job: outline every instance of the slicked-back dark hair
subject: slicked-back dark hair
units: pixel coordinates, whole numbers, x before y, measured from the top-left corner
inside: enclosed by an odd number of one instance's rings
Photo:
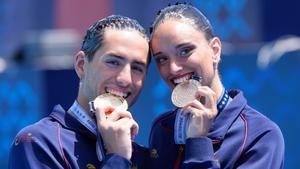
[[[103,46],[103,41],[105,30],[109,29],[124,30],[133,30],[139,32],[143,38],[144,37],[147,41],[149,41],[145,29],[135,20],[124,16],[118,15],[112,15],[99,20],[92,25],[90,27],[87,31],[83,40],[81,50],[85,53],[88,58],[88,62],[92,60],[97,50]],[[148,54],[147,63],[150,63],[150,58],[151,60],[150,54]]]
[[[207,40],[211,39],[215,36],[211,25],[209,21],[203,13],[195,7],[189,4],[183,3],[176,3],[176,4],[168,6],[159,11],[151,27],[150,28],[150,34],[152,34],[160,23],[164,22],[165,20],[172,19],[184,20],[191,24],[194,28],[201,31],[205,33],[205,36]]]

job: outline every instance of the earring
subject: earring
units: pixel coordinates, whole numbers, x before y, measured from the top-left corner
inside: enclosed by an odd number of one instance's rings
[[[217,68],[218,64],[214,62],[213,65],[213,69],[216,70],[217,70]]]

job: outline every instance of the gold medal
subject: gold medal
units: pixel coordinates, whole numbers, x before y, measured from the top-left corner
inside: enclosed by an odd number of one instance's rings
[[[185,81],[177,85],[172,92],[172,94],[171,98],[172,102],[175,106],[180,108],[185,106],[190,103],[195,99],[195,94],[198,90],[198,89],[201,85],[199,81],[193,79],[189,79],[191,80]]]
[[[92,103],[93,104],[91,109],[95,109],[93,110],[94,112],[96,107],[105,106],[105,107],[109,106],[114,108],[117,109],[126,111],[128,109],[128,105],[126,100],[122,97],[114,95],[109,93],[105,93],[105,94],[100,95],[97,97],[95,99]],[[112,112],[110,111],[106,112],[105,113],[106,116],[110,114]]]

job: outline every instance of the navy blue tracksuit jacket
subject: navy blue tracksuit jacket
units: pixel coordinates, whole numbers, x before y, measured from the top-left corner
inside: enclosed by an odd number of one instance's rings
[[[59,106],[56,106],[50,115],[36,123],[25,128],[18,133],[11,148],[9,166],[10,169],[43,168],[86,168],[91,169],[95,168],[112,169],[130,168],[141,169],[201,169],[216,168],[263,169],[274,169],[283,168],[284,150],[284,144],[283,137],[280,130],[277,125],[261,114],[247,105],[246,100],[241,92],[237,91],[229,91],[232,100],[229,104],[223,111],[218,114],[214,121],[208,136],[204,137],[188,139],[185,145],[176,145],[174,141],[173,129],[175,118],[175,113],[174,111],[163,114],[154,122],[151,130],[149,142],[149,151],[135,143],[133,145],[134,152],[131,161],[114,154],[109,154],[105,156],[105,161],[99,162],[96,153],[96,137],[80,123]]]
[[[115,154],[107,154],[104,161],[100,162],[97,157],[96,150],[96,137],[76,119],[68,113],[59,105],[54,108],[52,113],[38,122],[23,129],[18,133],[12,145],[10,153],[9,164],[9,169],[78,169],[94,169],[98,168],[107,169],[128,169],[132,167],[139,168],[144,168],[142,167],[145,158],[148,154],[147,150],[133,142],[133,148],[134,152],[131,161]]]
[[[266,117],[249,106],[241,91],[235,90],[230,90],[229,94],[232,100],[223,111],[218,114],[214,121],[207,137],[193,138],[187,139],[186,145],[176,145],[174,142],[174,124],[176,113],[173,111],[166,113],[157,118],[153,125],[151,130],[149,143],[151,160],[149,166],[153,169],[199,169],[216,168],[229,169],[233,168],[244,169],[278,169],[283,168],[284,152],[284,142],[282,134],[278,126]]]

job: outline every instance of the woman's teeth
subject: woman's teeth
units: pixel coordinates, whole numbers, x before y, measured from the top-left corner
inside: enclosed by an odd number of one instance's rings
[[[190,79],[190,75],[186,75],[186,76],[178,78],[179,79],[174,79],[173,81],[175,85],[176,85]]]

